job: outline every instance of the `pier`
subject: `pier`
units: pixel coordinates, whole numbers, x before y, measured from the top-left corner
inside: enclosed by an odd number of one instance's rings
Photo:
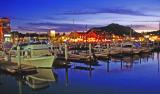
[[[127,43],[121,42],[123,43],[111,43],[113,44],[105,43],[72,43],[58,44],[58,46],[57,47],[54,43],[52,46],[54,48],[51,48],[56,56],[58,60],[75,61],[80,61],[89,62],[99,60],[108,60],[113,56],[123,57],[127,56],[136,55],[141,55],[145,53],[150,53],[150,52],[159,50],[159,45],[153,44],[152,45],[146,44],[140,45],[140,43],[138,47],[136,47],[134,43],[130,42],[125,42]]]

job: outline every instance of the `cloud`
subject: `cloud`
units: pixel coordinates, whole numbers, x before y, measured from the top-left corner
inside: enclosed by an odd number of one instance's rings
[[[40,28],[32,27],[29,28],[28,26],[16,26],[18,27],[14,27],[11,29],[21,32],[28,32],[32,31],[37,32],[47,32],[49,29]]]
[[[148,26],[144,25],[133,25],[129,27],[137,29],[140,28],[146,28]]]
[[[44,23],[28,23],[23,26],[17,26],[13,29],[16,30],[17,30],[21,32],[25,31],[29,31],[42,32],[46,32],[50,30],[51,29],[53,29],[59,32],[65,32],[80,31],[85,31],[86,29],[86,25],[82,24],[76,24],[62,23],[56,23],[46,22]],[[88,25],[88,29],[89,28],[95,27],[95,25]]]
[[[82,10],[70,11],[66,11],[63,13],[61,14],[66,15],[81,15],[94,14],[107,13],[120,14],[125,15],[140,16],[149,16],[156,17],[160,17],[160,15],[148,14],[144,13],[141,11],[131,9],[123,8],[105,8],[103,9],[88,9],[84,10],[86,9]]]
[[[155,25],[154,24],[148,25],[136,24],[138,25],[134,25],[130,26],[132,28],[136,30],[147,30],[156,29]]]
[[[160,22],[160,20],[145,20],[141,21],[133,21],[136,22],[150,22],[148,23],[153,22]]]

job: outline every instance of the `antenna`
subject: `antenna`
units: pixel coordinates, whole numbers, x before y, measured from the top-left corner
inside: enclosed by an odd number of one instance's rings
[[[159,32],[160,30],[160,20],[159,22]]]
[[[75,20],[73,18],[73,32],[75,32]]]

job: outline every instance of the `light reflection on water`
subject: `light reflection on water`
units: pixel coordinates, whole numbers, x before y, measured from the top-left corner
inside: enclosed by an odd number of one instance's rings
[[[25,76],[13,76],[2,73],[0,73],[0,93],[3,94],[76,94],[107,94],[105,93],[112,94],[134,94],[138,93],[143,94],[159,94],[160,92],[160,63],[159,65],[160,61],[159,62],[160,57],[159,53],[152,53],[150,54],[144,54],[140,56],[136,56],[121,58],[113,58],[109,61],[98,61],[99,63],[97,65],[93,66],[87,65],[83,63],[78,63],[72,62],[70,68],[48,69],[39,70],[37,74]]]

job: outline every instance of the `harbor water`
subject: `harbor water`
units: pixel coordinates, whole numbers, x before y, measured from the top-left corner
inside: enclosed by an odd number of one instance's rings
[[[0,75],[0,94],[160,94],[160,53],[154,52],[154,53],[138,55],[134,56],[130,56],[123,58],[110,58],[112,59],[108,61],[106,60],[98,60],[98,63],[92,66],[84,63],[76,62],[70,62],[70,67],[65,67],[49,69],[41,69],[36,73],[38,74],[28,75],[19,75],[15,76],[11,75],[1,72]]]

